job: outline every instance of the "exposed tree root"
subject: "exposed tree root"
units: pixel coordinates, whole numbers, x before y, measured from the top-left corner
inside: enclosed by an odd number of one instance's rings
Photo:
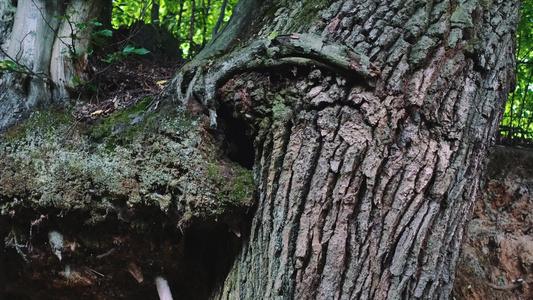
[[[346,46],[338,44],[331,44],[324,42],[320,36],[311,34],[293,34],[279,36],[273,39],[261,39],[253,41],[247,46],[223,56],[213,59],[197,61],[193,61],[183,67],[177,76],[173,79],[172,86],[162,96],[186,105],[191,97],[197,97],[209,111],[211,127],[217,127],[216,114],[216,103],[215,98],[217,89],[233,76],[244,72],[270,68],[277,68],[290,65],[312,67],[319,67],[333,70],[338,73],[353,77],[364,79],[368,85],[373,86],[377,77],[380,73],[380,67],[370,62],[369,58],[355,52]]]

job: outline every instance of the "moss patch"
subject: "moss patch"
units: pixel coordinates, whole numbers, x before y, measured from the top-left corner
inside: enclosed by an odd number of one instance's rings
[[[117,111],[109,116],[100,120],[90,128],[89,135],[91,138],[97,141],[102,141],[105,139],[106,145],[106,149],[113,151],[116,145],[127,145],[146,127],[142,125],[147,125],[151,119],[146,117],[145,115],[148,105],[152,102],[153,98],[151,97],[147,97],[137,103],[137,104],[126,109]]]
[[[152,99],[146,98],[135,106],[117,112],[96,122],[75,122],[69,112],[62,113],[51,111],[36,113],[24,123],[11,130],[0,142],[4,155],[0,157],[0,166],[3,171],[0,181],[0,209],[3,214],[24,207],[59,209],[64,212],[83,211],[92,217],[93,222],[101,222],[109,212],[114,212],[124,220],[133,220],[135,215],[149,207],[173,216],[178,225],[197,217],[203,219],[212,219],[226,212],[242,211],[251,201],[253,186],[250,171],[241,170],[240,166],[218,161],[221,153],[220,146],[208,132],[200,126],[199,116],[170,105],[160,108],[154,112],[146,112]]]
[[[237,172],[237,176],[234,179],[232,183],[230,192],[229,197],[232,201],[236,201],[238,203],[243,203],[250,204],[252,200],[254,193],[255,186],[252,171],[247,169],[239,168]]]
[[[248,207],[252,205],[255,190],[255,186],[252,171],[244,168],[235,163],[229,163],[218,161],[214,161],[210,163],[208,171],[208,180],[214,185],[219,187],[219,190],[216,194],[217,201],[216,210],[220,213],[240,207]]]
[[[74,119],[71,114],[66,111],[61,107],[55,106],[48,110],[38,111],[34,112],[26,121],[18,125],[16,125],[8,129],[6,133],[3,135],[3,139],[8,142],[14,142],[27,137],[28,133],[34,133],[37,131],[48,136],[58,135],[58,130],[63,129],[65,126],[73,123]]]

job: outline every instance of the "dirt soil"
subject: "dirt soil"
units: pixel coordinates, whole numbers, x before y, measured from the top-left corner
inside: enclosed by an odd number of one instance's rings
[[[123,59],[110,63],[101,60],[108,57],[110,51],[109,47],[105,49],[96,48],[93,55],[89,56],[89,64],[91,80],[80,87],[76,106],[73,113],[76,118],[80,120],[106,116],[118,109],[134,105],[146,97],[156,97],[170,81],[180,67],[187,63],[186,59],[176,59],[172,60],[150,54],[145,55],[131,54]],[[101,113],[94,114],[100,110]]]
[[[486,174],[486,178],[475,205],[475,210],[466,232],[458,268],[454,291],[455,299],[503,300],[508,299],[533,299],[533,149],[496,146],[493,150]]]

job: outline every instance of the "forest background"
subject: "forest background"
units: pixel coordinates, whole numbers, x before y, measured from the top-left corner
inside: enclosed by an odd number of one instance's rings
[[[232,10],[239,0],[145,0],[141,1],[131,0],[112,1],[112,20],[94,20],[82,23],[73,23],[72,26],[77,27],[80,34],[79,38],[83,38],[83,32],[86,26],[97,26],[97,30],[91,34],[91,43],[107,48],[105,37],[113,36],[112,31],[127,30],[126,38],[122,40],[121,51],[106,54],[108,56],[101,59],[109,63],[120,59],[131,53],[144,54],[150,52],[143,48],[132,48],[131,41],[142,29],[145,24],[149,24],[158,30],[172,35],[178,41],[173,45],[180,45],[175,49],[164,49],[175,53],[174,57],[189,59],[195,56],[227,22],[231,16]],[[517,32],[516,65],[516,88],[510,95],[508,99],[497,139],[497,144],[512,145],[533,146],[533,1],[523,1],[521,9],[521,16]],[[15,60],[0,61],[0,72],[20,71],[21,67]],[[88,49],[74,50],[79,52],[85,51],[92,55],[92,47]],[[56,16],[60,18],[70,18],[73,16]],[[91,86],[92,90],[97,90],[99,86]]]

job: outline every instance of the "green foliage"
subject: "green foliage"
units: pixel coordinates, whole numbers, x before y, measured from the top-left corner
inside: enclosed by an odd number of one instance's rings
[[[98,91],[98,87],[90,82],[85,81],[81,79],[77,76],[76,76],[72,78],[73,89],[74,91],[79,93],[89,91],[96,92]]]
[[[110,63],[121,60],[127,56],[128,55],[133,53],[143,55],[148,53],[151,52],[143,48],[136,48],[132,45],[128,45],[121,51],[119,51],[112,54],[108,54],[108,58],[106,59],[102,59],[102,61],[109,63]]]
[[[508,99],[500,128],[500,132],[507,138],[524,140],[533,138],[533,40],[533,1],[527,0],[522,3],[521,10],[521,18],[518,25],[517,36],[517,48],[516,52],[517,60],[516,69],[517,75],[517,84],[515,89]]]
[[[3,60],[5,61],[0,61],[0,74],[7,72],[25,72],[26,70],[24,67],[17,63],[13,61],[9,60]]]
[[[145,23],[152,23],[161,27],[174,34],[181,43],[180,47],[184,54],[189,56],[198,52],[206,43],[211,38],[211,34],[219,18],[221,9],[223,5],[223,0],[144,0],[140,1],[134,0],[117,0],[113,2],[112,24],[116,28],[123,26],[129,27],[137,21],[141,21]],[[228,0],[225,8],[224,21],[228,21],[232,11],[238,0]]]
[[[89,30],[96,27],[102,26],[102,23],[98,22],[97,17],[85,22],[72,22],[72,15],[65,15],[63,16],[55,16],[54,18],[66,20],[71,29],[71,34],[68,36],[59,36],[63,41],[67,48],[61,54],[68,54],[71,59],[75,61],[79,56],[85,52],[88,56],[92,54],[92,44],[105,44],[104,37],[113,37],[113,33],[110,29],[94,30],[88,33]],[[109,63],[115,62],[120,60],[132,53],[143,55],[149,53],[149,51],[143,48],[136,48],[132,45],[127,45],[123,50],[112,54],[109,54],[107,59],[102,59],[102,61]],[[88,49],[77,49],[75,41],[84,39],[89,39],[91,43],[89,45]],[[72,81],[77,85],[82,84],[76,76]],[[65,42],[66,39],[70,39],[70,43]]]
[[[278,36],[277,32],[273,31],[268,37],[268,39],[273,40]]]
[[[76,46],[76,41],[84,39],[89,39],[93,43],[103,43],[102,37],[107,36],[111,36],[112,32],[109,30],[94,30],[90,34],[86,33],[91,29],[103,25],[94,18],[85,22],[76,22],[72,21],[72,15],[65,15],[63,16],[54,16],[54,18],[61,19],[65,20],[70,27],[71,33],[69,36],[59,36],[59,39],[65,44],[67,48],[63,50],[61,54],[67,54],[73,61],[77,60],[79,56],[85,52],[88,56],[92,54],[92,47],[89,47],[89,49],[78,49]],[[67,39],[71,39],[69,43],[65,42]],[[76,14],[78,12],[72,12],[72,14]]]

